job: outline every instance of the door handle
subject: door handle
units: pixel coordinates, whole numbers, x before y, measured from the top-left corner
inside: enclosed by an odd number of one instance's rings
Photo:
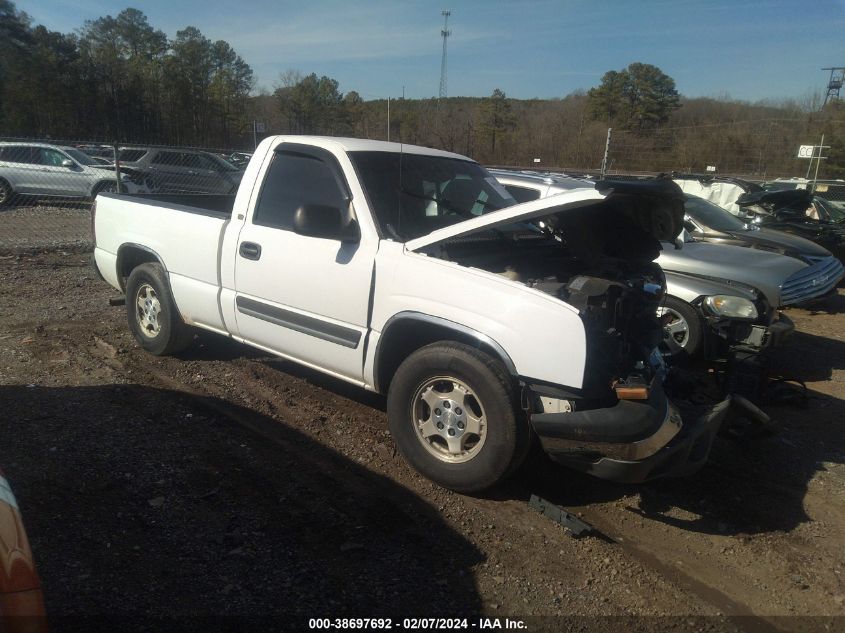
[[[255,260],[259,260],[261,255],[261,247],[258,243],[244,241],[239,245],[239,254],[246,259]]]

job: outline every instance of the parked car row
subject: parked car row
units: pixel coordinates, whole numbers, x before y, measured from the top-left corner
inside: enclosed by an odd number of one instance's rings
[[[672,174],[673,180],[685,192],[711,201],[747,223],[800,236],[818,244],[845,262],[845,216],[842,203],[828,197],[836,190],[845,190],[845,183],[822,185],[816,194],[807,189],[807,181],[775,181],[764,187],[759,184],[736,178],[690,174]]]
[[[89,145],[77,147],[42,143],[0,142],[0,206],[9,205],[15,195],[85,199],[94,199],[98,193],[118,190],[118,170],[120,174],[120,191],[131,194],[154,193],[185,194],[235,194],[243,172],[237,165],[243,166],[248,159],[245,153],[236,153],[225,159],[209,152],[191,149],[148,147],[122,147],[118,149],[119,171],[114,164],[114,147]]]
[[[791,321],[778,309],[808,303],[832,293],[845,272],[842,263],[820,245],[799,236],[746,223],[715,204],[697,196],[686,194],[684,198],[684,231],[678,236],[677,243],[665,243],[657,261],[666,276],[667,294],[659,310],[664,320],[665,344],[670,352],[692,356],[723,357],[732,350],[758,351],[781,342],[794,328]],[[573,189],[595,187],[593,181],[562,176],[501,170],[490,171],[517,201],[526,201],[556,195]]]

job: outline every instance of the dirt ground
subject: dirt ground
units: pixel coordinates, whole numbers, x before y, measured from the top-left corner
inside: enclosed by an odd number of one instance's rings
[[[409,617],[471,618],[523,618],[531,630],[640,630],[844,630],[845,621],[845,289],[813,311],[789,310],[799,332],[774,356],[771,374],[807,381],[808,401],[763,405],[782,426],[782,433],[760,439],[718,438],[708,465],[694,477],[636,486],[610,484],[577,474],[535,455],[513,482],[480,499],[451,493],[419,477],[394,453],[381,398],[210,334],[200,334],[191,349],[177,358],[156,358],[142,352],[128,333],[124,308],[107,304],[116,293],[93,275],[86,253],[54,252],[0,255],[0,462],[18,497],[43,582],[53,630],[156,630],[240,630],[245,617],[275,623],[250,630],[305,630],[311,617],[363,617]],[[533,493],[575,512],[598,529],[594,535],[578,539],[528,506]]]

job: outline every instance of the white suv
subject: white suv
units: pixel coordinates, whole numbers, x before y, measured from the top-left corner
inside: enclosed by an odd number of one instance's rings
[[[14,194],[83,198],[94,198],[98,193],[116,190],[116,180],[112,166],[99,164],[77,148],[37,143],[0,142],[0,206],[9,204]]]

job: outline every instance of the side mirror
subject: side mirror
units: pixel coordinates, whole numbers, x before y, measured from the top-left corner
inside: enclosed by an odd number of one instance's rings
[[[343,212],[339,208],[323,205],[314,205],[306,204],[296,210],[293,221],[293,229],[296,234],[326,239],[338,240],[344,242],[358,242],[360,238],[360,231],[357,221],[353,219],[345,221]]]
[[[61,165],[64,167],[69,168],[73,168],[75,165],[73,161],[69,159],[63,159]]]

